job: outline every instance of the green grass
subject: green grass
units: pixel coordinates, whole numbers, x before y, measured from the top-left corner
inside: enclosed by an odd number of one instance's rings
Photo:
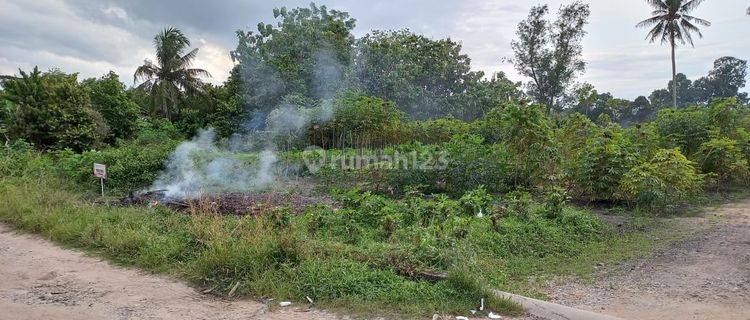
[[[447,216],[435,219],[423,226],[407,213],[446,203],[411,200],[399,201],[372,196],[359,199],[351,207],[336,211],[317,207],[301,217],[275,211],[259,218],[177,213],[163,208],[128,208],[93,204],[56,179],[0,178],[0,196],[6,204],[0,208],[0,220],[25,231],[37,233],[70,247],[82,248],[122,265],[180,277],[200,288],[214,288],[214,292],[225,295],[234,289],[233,296],[267,297],[304,302],[307,295],[315,300],[317,306],[362,315],[376,314],[397,317],[421,317],[435,313],[464,315],[484,298],[490,310],[511,315],[521,313],[518,305],[495,297],[490,290],[497,289],[544,298],[541,290],[546,282],[565,276],[589,277],[597,262],[612,263],[642,254],[664,242],[659,231],[618,233],[610,229],[596,215],[568,207],[557,219],[505,217],[496,228],[485,218]],[[439,270],[448,273],[447,280],[433,282],[409,276],[404,270]],[[398,227],[391,232],[382,225],[391,218]]]

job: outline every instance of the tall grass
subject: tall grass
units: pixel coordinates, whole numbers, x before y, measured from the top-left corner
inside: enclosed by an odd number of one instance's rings
[[[99,204],[74,191],[76,187],[62,180],[47,157],[30,152],[0,158],[0,200],[0,220],[19,229],[39,234],[65,245],[84,249],[124,266],[131,266],[184,279],[196,286],[222,295],[264,297],[304,302],[308,296],[319,306],[367,314],[392,315],[396,317],[430,315],[434,313],[465,314],[483,299],[490,310],[507,314],[519,314],[520,306],[492,295],[491,289],[503,289],[538,296],[544,280],[567,274],[586,275],[592,273],[595,262],[626,259],[646,250],[656,242],[641,233],[617,234],[608,228],[594,214],[567,207],[555,219],[532,213],[504,217],[497,223],[463,214],[458,202],[445,198],[430,200],[415,198],[396,200],[370,194],[349,193],[346,207],[340,210],[323,207],[309,209],[305,214],[297,216],[284,209],[268,211],[256,217],[222,216],[211,203],[199,203],[182,213],[159,207],[122,207]],[[439,270],[448,273],[444,281],[427,280],[413,275],[418,270]],[[529,212],[544,210],[539,204]]]

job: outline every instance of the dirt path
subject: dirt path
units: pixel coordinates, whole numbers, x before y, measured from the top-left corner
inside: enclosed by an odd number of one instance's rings
[[[264,304],[249,300],[228,301],[201,294],[183,283],[118,267],[76,251],[63,249],[38,237],[18,234],[0,223],[0,319],[16,320],[35,319],[65,320],[80,319],[262,319],[335,319],[336,317],[321,311],[298,309],[291,307],[269,311]]]
[[[554,302],[633,320],[666,319],[750,320],[750,199],[708,210],[700,218],[679,218],[681,225],[703,231],[677,245],[657,254],[651,258],[617,266],[606,272],[601,280],[592,285],[573,283],[551,288],[550,293]]]

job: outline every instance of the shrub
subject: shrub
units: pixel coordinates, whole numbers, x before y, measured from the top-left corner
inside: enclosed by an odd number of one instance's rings
[[[177,140],[183,138],[181,131],[167,119],[163,118],[155,118],[150,117],[139,119],[136,123],[136,130],[134,143],[145,146],[152,144],[160,144],[166,141]]]
[[[569,199],[569,198],[564,188],[557,186],[553,186],[546,191],[544,195],[544,204],[545,214],[547,218],[556,218],[560,216]]]
[[[629,170],[624,176],[619,186],[620,194],[622,198],[640,209],[649,211],[659,209],[664,209],[670,206],[678,205],[689,200],[701,190],[702,178],[697,172],[693,165],[677,148],[674,149],[659,149],[649,161],[638,165]]]
[[[689,157],[695,153],[702,143],[710,140],[710,134],[711,126],[705,113],[699,109],[695,108],[687,109],[665,109],[660,111],[655,121],[659,133],[665,140],[670,147],[679,147],[684,154]]]
[[[703,173],[712,173],[717,175],[718,182],[723,183],[729,182],[732,183],[740,183],[745,184],[749,173],[747,160],[743,158],[742,150],[736,141],[726,138],[716,138],[701,144],[696,155],[696,161]]]
[[[69,75],[57,71],[42,73],[36,68],[30,73],[21,72],[21,77],[8,80],[3,82],[3,93],[0,99],[4,99],[15,105],[12,124],[9,129],[11,138],[24,139],[32,143],[38,148],[45,150],[70,148],[77,151],[82,151],[98,144],[101,139],[101,134],[107,133],[106,123],[97,120],[102,117],[99,113],[92,109],[88,94],[77,81],[77,74]]]
[[[119,79],[118,75],[110,71],[108,74],[98,79],[86,79],[82,84],[87,91],[91,99],[91,106],[102,115],[111,130],[109,136],[105,137],[108,142],[113,142],[117,139],[126,139],[132,137],[136,130],[136,124],[139,114],[139,106],[129,98],[125,91],[125,85]]]
[[[581,149],[577,157],[570,165],[568,172],[568,178],[572,185],[576,197],[590,201],[607,200],[613,200],[621,179],[633,164],[635,159],[633,154],[628,149],[628,142],[622,138],[621,134],[615,131],[608,131],[601,135],[591,138],[585,147]]]
[[[468,191],[459,199],[459,201],[468,215],[476,216],[481,217],[487,212],[487,208],[493,200],[492,196],[488,194],[484,186],[480,185],[477,189]]]
[[[332,118],[328,121],[323,123],[313,123],[307,134],[307,140],[311,143],[326,148],[342,148],[346,147],[365,148],[381,147],[408,140],[408,136],[405,136],[406,128],[402,121],[404,114],[396,108],[394,103],[377,97],[349,93],[344,97],[334,101]]]
[[[443,145],[447,159],[447,166],[442,175],[447,192],[458,195],[463,194],[464,190],[470,190],[475,189],[482,185],[490,192],[504,192],[509,190],[513,176],[512,156],[506,149],[504,145],[498,143],[487,145],[483,144],[484,139],[474,135],[460,135]]]
[[[76,154],[69,150],[56,153],[57,165],[66,175],[85,189],[94,190],[98,187],[98,180],[92,177],[92,171],[93,163],[101,163],[107,165],[107,172],[106,189],[118,192],[137,191],[142,188],[149,186],[163,169],[168,158],[176,146],[178,142],[168,141],[166,143],[150,146],[146,148],[131,143],[115,148],[110,148],[99,151],[94,150]]]
[[[421,121],[411,123],[412,138],[426,144],[437,144],[447,142],[454,136],[459,135],[468,134],[470,129],[469,125],[470,124],[464,121],[452,118],[441,118],[433,120]]]

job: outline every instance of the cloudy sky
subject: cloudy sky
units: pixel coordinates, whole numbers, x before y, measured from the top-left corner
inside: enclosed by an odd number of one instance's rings
[[[15,74],[19,68],[28,69],[36,65],[43,69],[58,68],[68,72],[79,72],[82,77],[98,76],[112,70],[120,74],[124,81],[131,84],[133,71],[144,59],[152,56],[152,36],[167,26],[176,26],[184,30],[201,51],[196,66],[205,68],[213,75],[212,82],[220,83],[225,80],[232,65],[227,53],[237,45],[234,33],[237,29],[254,29],[258,22],[274,23],[272,8],[282,6],[292,7],[306,5],[310,1],[204,0],[0,0],[0,74]],[[321,0],[316,3],[348,12],[357,20],[356,36],[361,36],[374,29],[392,29],[407,28],[434,38],[449,37],[462,43],[473,62],[473,68],[487,72],[504,71],[514,80],[523,80],[502,58],[511,56],[510,45],[517,23],[524,19],[530,7],[545,0],[366,0]],[[620,97],[633,98],[665,86],[670,77],[669,47],[644,41],[646,30],[633,28],[635,24],[646,17],[651,10],[640,0],[591,0],[592,18],[584,44],[584,56],[589,65],[582,80],[593,84],[602,91],[609,91]],[[678,50],[678,70],[693,78],[705,75],[716,58],[729,55],[745,59],[750,58],[750,16],[745,15],[745,10],[750,4],[748,0],[707,0],[694,14],[713,22],[713,26],[704,29],[704,39],[696,40],[696,47],[683,47]],[[547,0],[554,9],[571,0]]]

